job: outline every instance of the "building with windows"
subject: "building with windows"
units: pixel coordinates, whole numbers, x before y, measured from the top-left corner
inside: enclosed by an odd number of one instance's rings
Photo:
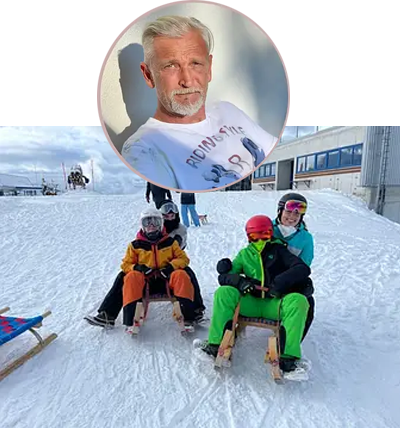
[[[344,193],[358,196],[365,200],[370,208],[383,215],[400,223],[400,127],[364,127],[360,126],[346,127],[339,127],[326,127],[303,133],[299,138],[299,132],[293,132],[277,146],[264,164],[254,173],[253,183],[261,186],[264,190],[313,189],[331,188]]]
[[[27,177],[20,176],[0,173],[0,196],[13,195],[13,196],[22,195],[33,195],[40,194],[43,187],[34,185]]]
[[[252,190],[252,175],[249,175],[249,176],[234,184],[224,188],[223,191],[241,191]]]

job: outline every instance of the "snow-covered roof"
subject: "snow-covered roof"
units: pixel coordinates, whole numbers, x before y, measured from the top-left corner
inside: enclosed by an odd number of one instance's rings
[[[31,181],[26,177],[7,174],[0,173],[0,188],[33,188],[38,187],[33,185]]]

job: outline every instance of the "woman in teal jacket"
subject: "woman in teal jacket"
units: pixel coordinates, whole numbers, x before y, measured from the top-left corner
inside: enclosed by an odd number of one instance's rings
[[[257,215],[248,220],[246,227],[249,244],[239,252],[232,262],[229,258],[218,261],[217,269],[220,274],[218,280],[221,286],[216,291],[214,295],[213,313],[207,341],[202,342],[200,346],[201,350],[215,358],[225,330],[232,321],[236,307],[240,300],[240,314],[249,317],[261,317],[270,319],[281,320],[280,335],[281,354],[280,361],[280,367],[283,372],[298,372],[297,362],[301,357],[301,343],[309,306],[307,299],[302,291],[307,285],[310,268],[299,258],[293,255],[282,241],[273,238],[273,223],[266,215]],[[269,289],[268,293],[255,288],[257,284]]]
[[[273,221],[274,227],[274,238],[278,238],[287,243],[287,247],[290,252],[300,258],[310,267],[314,257],[314,242],[311,233],[308,231],[304,222],[304,218],[307,208],[307,201],[305,197],[297,193],[287,193],[278,201],[278,213],[277,218]],[[311,279],[309,279],[308,291],[306,294],[310,307],[308,313],[303,338],[304,339],[312,323],[314,317],[315,303],[313,295],[314,290]]]

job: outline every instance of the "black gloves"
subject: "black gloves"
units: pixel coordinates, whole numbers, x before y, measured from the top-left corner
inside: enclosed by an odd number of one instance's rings
[[[133,268],[133,270],[143,273],[146,277],[147,276],[152,272],[152,269],[147,266],[143,264],[135,264]]]
[[[254,292],[256,285],[261,285],[260,281],[250,278],[237,274],[220,274],[218,278],[219,284],[223,286],[225,285],[232,286],[238,289],[242,295]]]
[[[221,259],[217,264],[217,270],[219,274],[225,274],[229,272],[232,268],[232,263],[230,259],[228,258],[223,258],[225,259]]]
[[[268,290],[265,294],[266,297],[269,298],[280,298],[281,296],[281,295],[275,287],[274,289],[274,283],[271,283],[269,287],[268,286]]]
[[[165,279],[169,279],[170,276],[174,270],[174,267],[170,264],[168,264],[165,268],[161,269],[160,271],[161,277],[162,275]]]
[[[238,285],[237,287],[240,292],[242,295],[246,295],[247,293],[251,293],[255,291],[255,286],[254,282],[251,281],[251,279],[245,277],[241,277],[239,280]]]

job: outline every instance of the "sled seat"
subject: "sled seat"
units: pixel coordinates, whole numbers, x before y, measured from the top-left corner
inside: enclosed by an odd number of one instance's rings
[[[238,319],[238,324],[242,326],[243,327],[247,326],[262,327],[260,328],[277,329],[279,326],[279,321],[264,318],[250,317],[239,316]]]
[[[268,337],[268,343],[264,359],[264,363],[269,363],[271,367],[271,373],[273,378],[276,383],[280,383],[282,380],[282,375],[279,366],[280,351],[279,348],[279,333],[280,321],[256,317],[246,317],[240,315],[240,302],[236,307],[232,322],[232,328],[225,330],[224,335],[219,347],[214,366],[216,369],[220,369],[225,365],[229,367],[231,363],[232,350],[235,344],[236,338],[240,336],[245,330],[247,326],[251,326],[265,328],[272,330],[273,334]]]
[[[149,297],[148,301],[151,302],[157,302],[168,301],[172,301],[172,302],[176,300],[174,296],[173,295],[169,296],[166,294],[150,294]]]
[[[23,355],[0,371],[0,381],[22,364],[42,350],[46,346],[54,340],[58,336],[54,333],[51,334],[44,339],[35,329],[41,328],[43,319],[51,314],[50,310],[41,315],[32,318],[12,317],[2,315],[11,308],[6,307],[0,310],[0,346],[8,342],[27,331],[29,331],[35,336],[39,343]]]

